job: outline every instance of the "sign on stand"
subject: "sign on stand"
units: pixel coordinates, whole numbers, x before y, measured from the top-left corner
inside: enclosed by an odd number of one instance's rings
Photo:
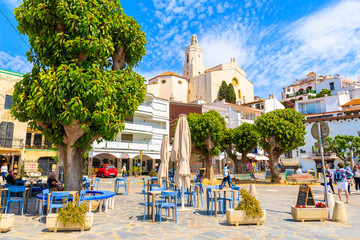
[[[298,197],[297,200],[297,204],[295,205],[313,206],[315,206],[315,202],[314,197],[312,192],[311,187],[310,187],[306,185],[303,185],[299,187]]]

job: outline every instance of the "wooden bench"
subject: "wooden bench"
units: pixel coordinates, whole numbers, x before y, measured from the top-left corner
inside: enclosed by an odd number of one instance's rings
[[[249,181],[254,182],[259,178],[254,177],[256,176],[252,173],[248,174],[237,174],[233,176],[238,180],[243,181]]]
[[[296,181],[296,183],[301,182],[308,182],[312,183],[312,182],[316,183],[317,180],[315,179],[313,175],[309,174],[292,174],[292,175],[287,177],[287,179],[293,181],[293,185]]]

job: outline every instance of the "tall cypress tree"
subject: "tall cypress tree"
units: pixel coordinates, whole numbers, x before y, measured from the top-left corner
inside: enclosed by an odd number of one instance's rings
[[[232,83],[231,82],[228,86],[228,91],[226,96],[225,101],[229,103],[236,103],[236,96],[234,87]]]
[[[220,101],[224,99],[226,99],[226,98],[228,91],[228,87],[226,82],[224,81],[222,81],[222,83],[219,89],[218,98],[219,102]]]

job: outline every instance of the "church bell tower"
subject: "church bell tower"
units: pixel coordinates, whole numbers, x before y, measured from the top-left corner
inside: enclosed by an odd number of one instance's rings
[[[191,45],[185,48],[185,58],[183,70],[183,77],[188,79],[190,80],[194,77],[204,73],[206,69],[206,68],[203,61],[203,52],[202,48],[198,46],[198,41],[197,37],[194,33],[191,38]]]

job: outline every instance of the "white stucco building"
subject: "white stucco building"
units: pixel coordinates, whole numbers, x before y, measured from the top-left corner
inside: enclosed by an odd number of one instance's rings
[[[267,113],[277,109],[283,109],[285,108],[283,104],[272,94],[270,94],[268,99],[259,99],[252,102],[250,102],[242,104],[244,106],[262,110],[263,113]]]
[[[155,168],[160,162],[160,151],[163,135],[169,135],[169,101],[164,99],[154,97],[152,94],[147,94],[145,100],[138,108],[133,117],[125,117],[125,130],[119,133],[113,141],[105,141],[93,144],[93,150],[89,153],[92,158],[94,166],[103,163],[108,163],[116,165],[119,170],[124,162],[127,166],[127,171],[138,163],[140,163],[139,156],[140,151],[142,151],[143,158],[142,165],[143,172],[146,173]]]

